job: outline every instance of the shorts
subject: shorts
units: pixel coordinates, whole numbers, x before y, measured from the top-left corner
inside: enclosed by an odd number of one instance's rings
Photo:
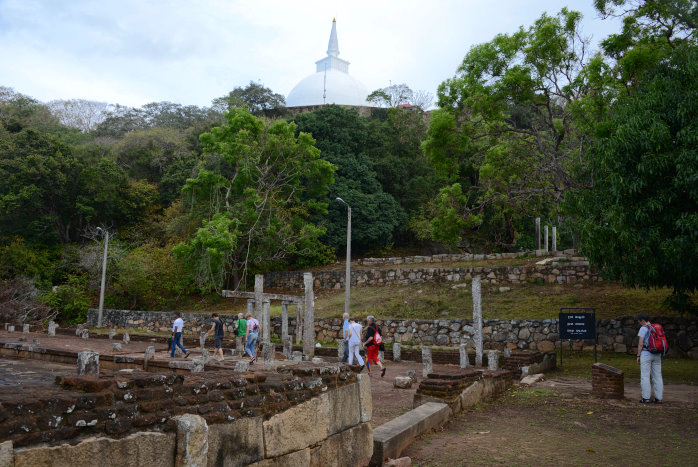
[[[367,360],[372,364],[378,364],[379,349],[378,345],[373,344],[375,345],[368,346],[367,345],[366,350]]]
[[[216,349],[220,349],[222,347],[222,343],[223,337],[219,336],[215,336],[215,344],[214,344]]]

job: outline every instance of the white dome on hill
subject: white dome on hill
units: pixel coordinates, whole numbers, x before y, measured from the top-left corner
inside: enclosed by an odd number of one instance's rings
[[[331,33],[326,57],[316,62],[316,73],[308,76],[299,82],[291,91],[286,100],[286,107],[299,107],[332,104],[356,106],[367,106],[366,98],[368,93],[363,84],[348,74],[349,62],[338,57],[339,53],[336,29],[336,21],[333,20]]]

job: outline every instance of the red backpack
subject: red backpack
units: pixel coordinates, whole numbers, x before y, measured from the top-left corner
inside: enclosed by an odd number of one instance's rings
[[[659,354],[666,355],[668,348],[668,343],[662,325],[654,323],[655,324],[648,324],[647,327],[649,332],[646,344],[646,347],[649,352],[653,354]]]

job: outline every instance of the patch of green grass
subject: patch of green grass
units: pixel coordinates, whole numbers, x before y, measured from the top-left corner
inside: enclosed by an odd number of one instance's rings
[[[594,362],[594,356],[593,351],[587,351],[573,352],[565,350],[563,354],[563,366],[560,367],[559,350],[557,356],[558,370],[547,374],[551,376],[565,376],[591,379],[591,367]],[[698,360],[688,359],[664,358],[662,362],[662,375],[665,383],[677,383],[698,385]],[[640,368],[634,355],[598,351],[598,361],[624,371],[624,380],[640,382]]]

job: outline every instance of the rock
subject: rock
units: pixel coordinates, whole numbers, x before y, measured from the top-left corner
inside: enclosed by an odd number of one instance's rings
[[[235,362],[234,371],[237,372],[245,372],[249,371],[250,366],[249,362],[245,361]]]
[[[177,427],[176,442],[177,449],[175,463],[175,467],[203,466],[207,466],[208,448],[208,427],[205,419],[197,415],[191,414],[184,414],[172,418],[175,422]]]
[[[549,352],[554,350],[555,346],[555,344],[551,341],[544,340],[546,341],[542,341],[537,344],[537,349],[542,352]]]
[[[199,358],[191,360],[191,370],[189,370],[193,373],[203,372],[204,371],[205,363],[203,359]]]
[[[122,344],[120,343],[113,343],[112,350],[115,351],[122,351]]]
[[[54,321],[50,321],[48,324],[48,335],[51,336],[55,336],[56,334],[56,330],[58,327],[58,326]]]
[[[394,387],[404,389],[410,389],[413,383],[411,378],[406,376],[396,376],[394,380]]]
[[[87,340],[89,337],[89,331],[87,329],[83,329],[81,333],[81,338],[85,340]]]
[[[33,338],[32,340],[32,344],[33,346],[37,346],[40,345],[40,341],[39,338]]]
[[[518,338],[522,340],[527,340],[530,336],[530,332],[528,328],[524,327],[525,328],[520,329],[518,333]]]
[[[499,287],[499,289],[498,289],[500,293],[503,293],[511,291],[511,289],[510,287],[506,287],[502,286],[503,287]]]
[[[523,378],[520,382],[521,385],[530,386],[539,382],[543,380],[544,378],[544,374],[540,373],[536,374],[527,376]]]
[[[406,376],[410,378],[412,380],[413,384],[416,384],[417,382],[417,374],[416,370],[409,370],[406,372]]]
[[[411,467],[412,465],[411,458],[409,457],[401,457],[403,458],[393,459],[388,459],[388,461],[384,463],[383,462],[383,467]]]
[[[530,370],[530,366],[525,366],[521,367],[521,374],[522,378],[525,377],[529,376]]]
[[[87,350],[87,351],[79,352],[77,360],[77,376],[99,376],[99,354],[95,352]]]
[[[124,332],[123,335],[123,343],[125,344],[129,344],[130,342],[130,337],[128,333]]]
[[[115,337],[116,333],[115,329],[111,328],[109,331],[109,340],[111,340]]]
[[[292,354],[291,359],[294,363],[298,363],[302,362],[303,358],[303,355],[301,351],[293,351]]]
[[[311,361],[314,364],[320,364],[324,363],[324,360],[321,358],[317,357],[313,357]]]

